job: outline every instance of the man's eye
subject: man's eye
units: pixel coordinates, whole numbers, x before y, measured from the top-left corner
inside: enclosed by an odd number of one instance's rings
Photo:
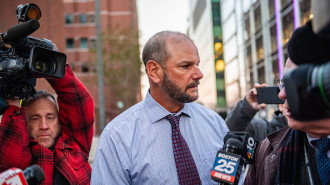
[[[56,118],[54,117],[49,117],[46,119],[53,120]]]
[[[38,117],[34,117],[29,119],[31,120],[29,121],[35,122],[39,120],[39,118]]]
[[[181,66],[184,68],[187,68],[191,65],[183,65],[185,66]]]

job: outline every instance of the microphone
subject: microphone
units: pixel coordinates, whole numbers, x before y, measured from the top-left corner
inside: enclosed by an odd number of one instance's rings
[[[39,22],[35,19],[33,19],[26,22],[21,23],[14,26],[13,26],[7,30],[7,33],[4,33],[3,36],[3,40],[4,42],[9,41],[13,41],[23,37],[25,37],[31,34],[39,28],[40,26]]]
[[[213,167],[211,173],[211,178],[221,184],[236,185],[238,184],[240,176],[242,171],[242,167],[244,163],[243,159],[241,155],[241,150],[243,147],[243,143],[239,140],[235,138],[228,138],[226,142],[225,143],[225,151],[222,150],[218,151]]]
[[[33,165],[27,168],[23,171],[20,169],[14,167],[7,170],[0,174],[0,185],[34,185],[39,184],[44,180],[45,176],[43,170],[37,165]]]
[[[241,153],[240,154],[244,159],[246,163],[251,164],[253,163],[255,158],[255,154],[257,147],[260,142],[252,136],[252,135],[245,131],[232,131],[228,132],[224,139],[225,143],[226,141],[226,139],[233,138],[240,140],[242,143]]]

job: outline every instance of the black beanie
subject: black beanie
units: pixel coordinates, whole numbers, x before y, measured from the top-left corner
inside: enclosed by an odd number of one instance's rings
[[[330,39],[321,38],[313,32],[311,20],[304,25],[304,26],[299,28],[294,31],[290,39],[287,44],[287,48],[288,54],[290,58],[294,63],[298,64],[304,64],[308,63],[319,64],[324,63],[330,60]]]

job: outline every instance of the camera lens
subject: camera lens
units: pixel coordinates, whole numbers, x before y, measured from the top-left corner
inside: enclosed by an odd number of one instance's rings
[[[39,47],[34,47],[31,49],[30,56],[28,66],[31,72],[31,75],[37,78],[63,78],[65,73],[66,59],[66,58],[65,54],[54,51]]]
[[[34,67],[35,70],[42,73],[49,73],[50,69],[50,66],[44,62],[40,61],[36,61],[33,67]]]
[[[53,58],[47,58],[44,56],[39,56],[36,61],[33,62],[32,65],[33,68],[36,72],[47,75],[52,75],[52,74],[56,68],[54,60],[51,59]]]

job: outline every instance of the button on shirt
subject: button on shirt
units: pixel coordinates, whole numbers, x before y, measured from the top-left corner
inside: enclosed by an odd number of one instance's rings
[[[148,92],[144,101],[140,102],[118,116],[106,126],[101,135],[92,169],[92,177],[91,184],[148,184],[152,185],[157,184],[179,184],[172,146],[171,129],[171,125],[165,117],[171,113],[169,112],[155,101]],[[182,115],[180,121],[180,130],[188,145],[197,167],[201,180],[202,184],[218,184],[210,178],[212,168],[217,151],[223,147],[223,139],[228,129],[223,119],[216,113],[196,103],[186,103],[182,109],[174,115]]]

